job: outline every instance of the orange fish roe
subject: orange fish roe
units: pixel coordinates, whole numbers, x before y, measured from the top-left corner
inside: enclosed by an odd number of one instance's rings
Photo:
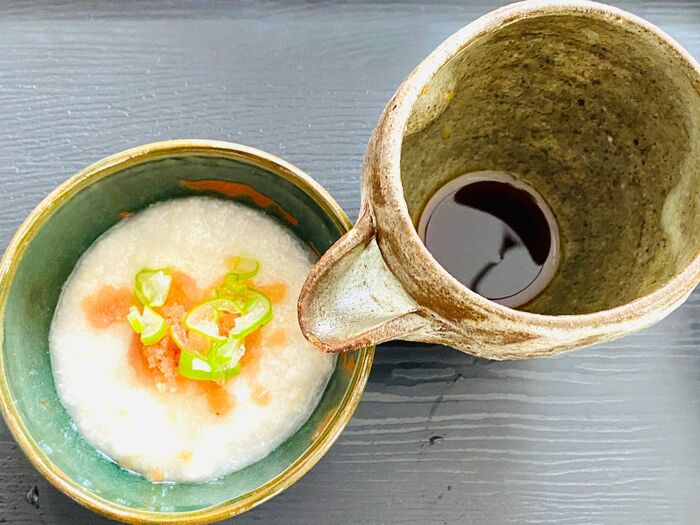
[[[169,334],[154,345],[142,345],[137,335],[132,340],[132,346],[136,346],[137,350],[130,353],[130,361],[140,379],[149,384],[153,384],[160,390],[178,391],[187,392],[188,388],[181,388],[188,384],[195,387],[194,391],[205,397],[210,411],[217,415],[224,415],[233,408],[233,401],[226,388],[214,382],[190,380],[181,376],[178,371],[180,350]],[[177,334],[178,339],[188,347],[205,356],[209,349],[209,342],[206,337],[196,333],[186,331],[181,324],[188,310],[202,300],[203,295],[193,279],[183,272],[177,271],[172,274],[171,287],[165,304],[156,310],[162,315]],[[236,315],[222,316],[220,322],[229,329],[233,326]]]
[[[89,296],[85,297],[82,303],[84,313],[90,325],[96,328],[103,329],[108,327],[113,323],[125,319],[131,305],[136,304],[132,291],[127,288],[116,288],[110,285],[103,285],[96,292]]]
[[[180,343],[180,344],[197,352],[205,356],[208,354],[209,348],[209,342],[206,337],[195,332],[188,332],[182,323],[182,317],[171,322],[172,328],[172,333],[167,336],[171,338],[175,337]]]
[[[221,333],[227,334],[235,325],[235,320],[239,315],[239,314],[227,312],[221,312],[218,322],[219,329]]]
[[[172,340],[170,336],[166,336],[157,344],[145,346],[140,342],[140,338],[134,334],[130,351],[130,362],[140,380],[146,384],[153,385],[159,390],[178,391],[188,391],[180,387],[187,385],[195,387],[197,392],[205,396],[210,411],[216,415],[223,415],[229,412],[234,406],[233,400],[228,392],[223,386],[211,381],[196,381],[179,376],[178,367],[180,350]],[[187,343],[195,350],[203,341],[205,346],[200,353],[206,354],[208,344],[205,338],[191,333]]]
[[[189,348],[205,356],[209,353],[209,340],[204,336],[195,332],[190,332],[188,336],[188,348]]]
[[[179,375],[180,350],[169,333],[153,345],[143,345],[138,334],[132,332],[128,355],[129,362],[139,381],[158,390],[204,395],[210,411],[216,415],[224,415],[234,407],[234,400],[226,388],[216,382],[191,380]],[[176,271],[172,273],[172,282],[165,304],[156,310],[171,327],[180,343],[203,355],[208,354],[210,342],[205,336],[185,329],[182,323],[185,316],[189,310],[213,292],[213,288],[206,293],[199,289],[195,281],[184,272]],[[125,321],[131,305],[141,307],[130,289],[105,285],[83,300],[83,309],[90,324],[96,328],[105,328],[117,321]],[[262,335],[262,330],[257,330],[246,337],[246,352],[240,361],[243,371],[252,381],[257,375],[263,340],[266,346],[280,346],[287,342],[284,330],[278,330]],[[254,286],[268,296],[273,303],[281,301],[287,293],[287,285],[282,283]],[[252,398],[257,405],[267,405],[271,400],[271,393],[261,385],[253,383]],[[218,322],[221,333],[227,333],[232,329],[239,314],[221,311]],[[183,461],[190,459],[183,453]],[[159,478],[156,471],[154,478]]]
[[[178,324],[185,317],[187,310],[180,304],[176,304],[167,302],[164,306],[156,309],[157,312],[162,315],[169,324]]]
[[[143,351],[142,352],[143,347],[138,334],[133,333],[131,337],[128,356],[130,365],[134,371],[138,380],[145,385],[152,385],[155,383],[154,372],[149,367],[146,361]]]
[[[179,386],[185,379],[180,376],[178,371],[180,350],[169,335],[152,345],[143,345],[138,335],[134,334],[131,345],[130,362],[138,378],[147,384],[153,385],[160,390],[177,391]]]

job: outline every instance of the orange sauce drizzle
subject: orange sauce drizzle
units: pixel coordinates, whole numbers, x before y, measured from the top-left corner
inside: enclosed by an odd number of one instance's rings
[[[284,345],[287,341],[286,332],[281,329],[277,329],[267,334],[264,340],[266,347],[275,347]]]
[[[181,185],[189,189],[201,191],[212,191],[224,195],[232,197],[247,197],[255,204],[261,208],[269,208],[287,222],[293,225],[298,225],[298,220],[268,196],[258,191],[251,186],[246,184],[212,179],[194,180],[186,180],[184,179],[180,181]]]
[[[286,296],[288,289],[287,283],[278,282],[280,283],[265,284],[261,285],[255,285],[255,288],[259,291],[268,296],[268,297],[273,304],[277,304],[281,302]]]
[[[131,290],[124,288],[116,288],[110,285],[102,285],[95,293],[84,298],[82,305],[85,314],[90,325],[95,328],[102,329],[109,327],[112,323],[126,318],[130,307],[135,301]]]
[[[263,386],[258,383],[257,378],[260,366],[260,362],[262,355],[262,329],[254,332],[246,337],[246,351],[241,360],[242,373],[246,376],[251,385],[253,402],[259,405],[267,405],[271,399],[271,395]]]
[[[262,346],[261,344],[262,340],[261,335],[262,330],[257,330],[246,337],[245,344],[246,350],[240,361],[243,374],[250,378],[255,378],[258,374],[260,362]]]
[[[252,398],[255,403],[262,406],[268,405],[270,402],[272,397],[271,392],[261,385],[260,384],[256,384],[253,389]]]
[[[203,393],[206,397],[209,409],[212,413],[218,416],[227,414],[234,406],[234,401],[225,387],[214,382],[208,381],[195,381],[201,393]]]

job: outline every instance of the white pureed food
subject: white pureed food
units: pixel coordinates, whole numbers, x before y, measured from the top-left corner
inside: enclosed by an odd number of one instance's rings
[[[304,339],[297,322],[296,303],[300,288],[316,257],[291,232],[261,212],[236,203],[205,197],[193,197],[159,203],[125,220],[103,235],[85,254],[66,283],[50,332],[50,351],[56,387],[62,401],[82,435],[98,449],[124,467],[157,481],[202,481],[214,479],[244,467],[266,456],[302,425],[317,404],[334,367],[335,357],[318,351]],[[133,333],[127,322],[120,321],[100,330],[90,324],[83,306],[84,300],[105,285],[132,289],[135,274],[144,268],[174,268],[191,276],[202,290],[209,287],[227,271],[226,258],[241,254],[255,258],[262,264],[255,283],[287,283],[288,293],[273,307],[274,319],[260,330],[260,347],[255,366],[226,382],[224,394],[230,397],[232,408],[219,416],[211,410],[205,395],[190,387],[173,392],[144,382],[130,362],[129,348]],[[261,404],[259,391],[266,392]]]

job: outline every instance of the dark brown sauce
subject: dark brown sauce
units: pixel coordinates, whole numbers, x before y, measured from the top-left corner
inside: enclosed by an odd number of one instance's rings
[[[441,265],[457,279],[472,290],[487,298],[496,300],[510,297],[527,288],[537,277],[549,254],[551,243],[550,229],[546,217],[531,194],[505,182],[489,181],[474,181],[465,185],[444,197],[430,212],[424,236],[425,245]]]

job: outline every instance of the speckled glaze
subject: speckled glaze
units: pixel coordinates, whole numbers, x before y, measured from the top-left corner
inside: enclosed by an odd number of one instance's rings
[[[554,354],[622,336],[660,320],[684,301],[700,279],[700,215],[697,204],[700,187],[700,68],[691,56],[658,28],[624,11],[595,2],[520,2],[492,12],[451,36],[410,74],[387,105],[367,149],[362,182],[363,206],[358,224],[325,255],[311,273],[300,298],[300,321],[307,338],[327,351],[342,351],[393,339],[442,343],[475,355],[496,359],[517,359]],[[538,190],[554,211],[560,230],[561,260],[552,282],[541,294],[517,311],[484,299],[460,284],[438,264],[424,246],[415,229],[425,204],[438,188],[458,175],[481,170],[509,171]]]

